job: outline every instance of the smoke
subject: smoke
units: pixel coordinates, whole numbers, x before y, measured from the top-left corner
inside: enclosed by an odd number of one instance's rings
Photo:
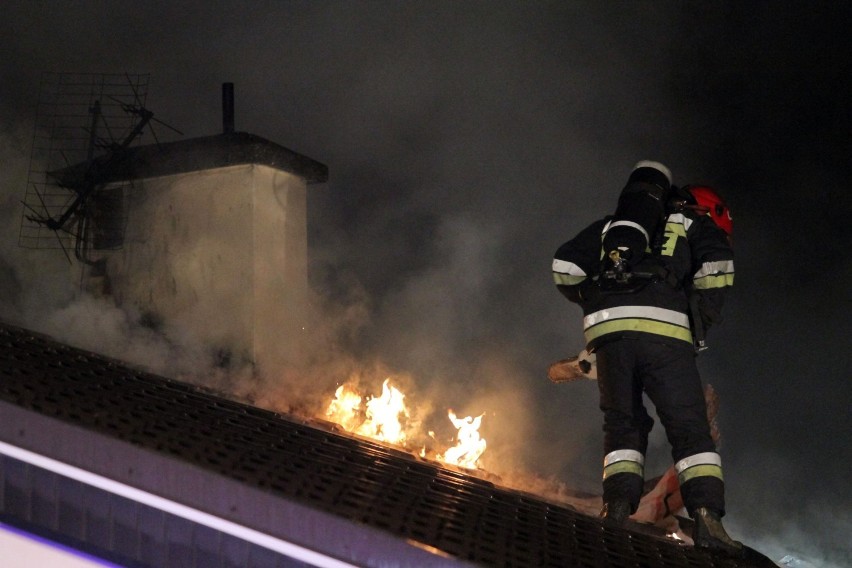
[[[736,504],[736,510],[725,519],[730,533],[774,560],[779,560],[786,556],[791,556],[799,560],[801,564],[791,562],[789,566],[818,566],[822,568],[838,568],[849,566],[852,561],[852,552],[841,535],[852,534],[852,514],[844,505],[845,487],[834,490],[823,486],[818,469],[812,469],[808,480],[791,463],[772,452],[759,452],[757,457],[762,467],[771,472],[762,484],[748,482],[749,493]],[[767,513],[759,524],[752,522],[749,514],[738,514],[738,510],[750,510]],[[734,469],[732,483],[742,482],[737,478],[747,478],[747,472]],[[804,490],[809,496],[804,499],[792,498]],[[806,479],[806,487],[802,487],[802,478]]]
[[[566,477],[592,491],[597,486],[600,431],[594,384],[561,388],[547,383],[543,372],[549,362],[580,349],[579,315],[552,289],[548,257],[560,243],[611,204],[612,196],[596,187],[619,187],[639,145],[644,153],[664,147],[673,134],[652,126],[666,115],[660,84],[645,80],[639,66],[622,76],[618,90],[606,73],[591,73],[588,64],[565,65],[597,42],[596,28],[611,17],[617,32],[629,25],[615,13],[576,18],[572,10],[534,8],[519,18],[516,10],[479,5],[474,10],[447,5],[425,13],[399,6],[390,11],[408,24],[400,27],[370,13],[337,6],[311,11],[314,25],[325,30],[323,68],[299,65],[298,58],[316,60],[305,28],[291,28],[295,40],[285,56],[292,93],[287,105],[259,95],[270,86],[223,59],[221,66],[237,75],[237,123],[269,128],[263,115],[276,116],[292,130],[271,139],[305,141],[307,154],[330,162],[333,180],[327,187],[309,188],[311,281],[316,292],[304,361],[281,377],[249,378],[251,372],[222,368],[209,346],[199,345],[188,331],[164,325],[156,330],[140,325],[140,313],[80,293],[60,252],[11,250],[14,238],[3,239],[8,287],[18,290],[6,307],[14,319],[77,346],[98,351],[153,370],[222,389],[265,407],[309,413],[319,412],[336,385],[355,376],[374,393],[387,375],[404,377],[409,398],[422,400],[441,423],[448,407],[462,415],[486,413],[482,427],[492,443],[486,453],[491,468],[522,469]],[[160,95],[156,113],[181,126],[198,123],[203,105],[188,105]],[[635,36],[618,34],[604,67],[609,70],[628,64]],[[612,104],[625,111],[624,122],[637,125],[627,137],[619,123],[603,120]],[[280,36],[279,26],[271,20],[255,24],[254,37]],[[351,25],[377,40],[359,42],[360,52],[349,49]],[[12,202],[24,187],[22,179],[3,186]],[[437,26],[438,17],[456,19],[451,34]],[[622,100],[649,100],[639,108],[623,105]],[[324,88],[315,75],[332,85],[346,84],[346,89]],[[641,12],[632,15],[646,22],[655,18]],[[25,163],[27,152],[21,152],[14,162]],[[624,162],[624,172],[609,165]]]
[[[0,182],[0,211],[2,226],[0,237],[0,317],[6,322],[49,335],[70,345],[118,359],[148,371],[220,389],[233,387],[238,381],[244,380],[245,369],[227,370],[217,364],[216,354],[210,347],[199,342],[190,331],[166,324],[157,330],[143,324],[142,314],[127,306],[117,306],[110,297],[93,297],[80,290],[80,266],[76,261],[72,264],[59,245],[54,249],[31,249],[18,247],[18,234],[22,216],[28,214],[21,202],[26,189],[27,171],[32,135],[32,126],[21,120],[11,131],[0,133],[0,161],[5,165]]]
[[[574,354],[582,345],[579,312],[552,289],[548,258],[559,244],[611,208],[630,165],[639,159],[658,159],[670,166],[678,183],[700,181],[717,185],[733,205],[738,276],[722,327],[710,333],[711,350],[699,360],[704,378],[718,388],[731,532],[757,547],[769,537],[842,566],[848,522],[823,523],[829,515],[847,520],[850,503],[844,498],[849,448],[837,448],[846,427],[849,363],[845,353],[850,263],[844,248],[849,240],[849,86],[848,8],[746,6],[708,7],[680,2],[645,4],[484,2],[409,4],[267,2],[253,12],[225,3],[214,10],[117,3],[107,18],[96,5],[76,5],[73,12],[24,4],[9,9],[20,33],[4,35],[3,114],[2,159],[3,238],[0,242],[1,317],[116,353],[161,369],[190,359],[217,377],[216,359],[177,329],[145,330],[134,326],[139,317],[102,300],[79,298],[62,252],[18,250],[17,231],[31,132],[19,124],[37,90],[36,71],[130,70],[152,73],[150,108],[192,137],[217,130],[220,82],[236,83],[236,125],[329,164],[331,181],[308,189],[310,272],[315,314],[303,366],[283,381],[220,383],[261,405],[314,413],[339,383],[355,376],[373,394],[388,375],[398,376],[409,399],[426,404],[424,423],[444,423],[446,408],[483,418],[487,467],[516,466],[588,491],[599,492],[600,422],[595,384],[550,385],[543,376],[548,362]],[[785,472],[783,499],[758,490],[775,484],[768,464]],[[668,448],[658,424],[649,451],[667,466]],[[185,30],[190,12],[198,31],[171,35],[168,30]],[[79,39],[109,36],[115,43]],[[83,21],[99,33],[82,32]]]

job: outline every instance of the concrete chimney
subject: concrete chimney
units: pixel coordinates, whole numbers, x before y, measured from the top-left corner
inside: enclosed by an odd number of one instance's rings
[[[102,278],[118,304],[138,310],[145,319],[191,335],[219,355],[225,366],[253,365],[258,374],[273,380],[299,359],[308,312],[306,191],[309,184],[327,181],[327,167],[253,134],[235,133],[132,149],[124,173],[116,171],[116,183],[132,175],[132,182],[125,194],[126,227],[121,250],[91,252],[104,260]]]

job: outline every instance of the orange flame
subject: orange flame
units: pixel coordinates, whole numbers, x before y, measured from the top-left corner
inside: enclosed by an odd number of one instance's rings
[[[372,397],[366,404],[366,420],[356,429],[355,433],[394,444],[404,445],[407,438],[400,420],[400,415],[409,418],[409,412],[404,403],[404,396],[401,391],[389,385],[389,378],[383,382],[381,397]]]
[[[383,384],[381,396],[368,398],[363,411],[361,407],[362,398],[350,384],[341,385],[335,392],[335,398],[331,401],[325,414],[330,420],[340,425],[347,431],[393,444],[404,445],[406,440],[406,434],[399,417],[409,418],[409,412],[405,404],[402,392],[389,384],[389,378]]]
[[[349,432],[357,427],[361,422],[359,411],[362,398],[359,394],[346,385],[342,385],[335,391],[335,397],[331,402],[325,414],[332,421],[340,425]]]
[[[411,435],[415,440],[423,438],[413,431],[410,412],[404,401],[405,395],[398,389],[391,385],[389,377],[383,383],[381,396],[368,398],[363,409],[361,404],[363,399],[352,384],[347,384],[339,386],[325,413],[326,417],[350,432],[381,441],[405,447]],[[484,414],[477,417],[457,418],[453,411],[449,410],[449,418],[457,430],[455,446],[442,453],[435,454],[424,445],[417,453],[422,457],[432,454],[437,459],[446,463],[471,469],[478,468],[478,460],[486,448],[486,441],[481,438],[478,431]],[[428,437],[437,442],[434,432],[428,431]]]
[[[437,458],[448,463],[471,469],[476,468],[478,460],[486,448],[486,440],[480,437],[479,430],[484,413],[474,418],[470,416],[462,419],[458,419],[451,408],[448,413],[449,419],[458,430],[456,446],[448,449],[443,456]]]

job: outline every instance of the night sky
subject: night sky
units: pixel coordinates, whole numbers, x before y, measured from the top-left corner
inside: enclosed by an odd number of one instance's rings
[[[4,1],[0,47],[0,188],[4,231],[0,245],[1,318],[51,331],[51,313],[68,313],[67,262],[46,251],[24,251],[16,243],[42,72],[151,73],[147,108],[189,138],[221,133],[221,83],[235,83],[236,130],[254,133],[328,165],[330,181],[308,188],[310,283],[330,311],[340,356],[373,362],[410,376],[421,394],[450,399],[460,413],[486,413],[482,432],[498,457],[585,491],[598,492],[602,436],[596,384],[551,385],[543,374],[549,362],[574,354],[582,347],[581,313],[554,288],[549,268],[555,248],[589,223],[611,211],[634,162],[646,158],[668,164],[678,185],[698,181],[716,186],[733,209],[737,276],[720,327],[709,332],[710,350],[698,360],[705,381],[713,384],[721,399],[722,453],[727,484],[729,532],[775,559],[792,553],[818,566],[852,566],[852,492],[849,481],[852,458],[852,365],[849,356],[852,270],[852,7],[829,2],[323,2],[125,2],[37,2]],[[669,465],[667,444],[657,423],[649,456],[652,472],[661,473]],[[177,138],[160,129],[160,141]]]

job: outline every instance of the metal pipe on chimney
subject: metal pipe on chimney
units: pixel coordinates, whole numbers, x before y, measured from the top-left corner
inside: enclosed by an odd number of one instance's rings
[[[222,83],[222,92],[223,132],[226,134],[234,133],[234,83]]]

